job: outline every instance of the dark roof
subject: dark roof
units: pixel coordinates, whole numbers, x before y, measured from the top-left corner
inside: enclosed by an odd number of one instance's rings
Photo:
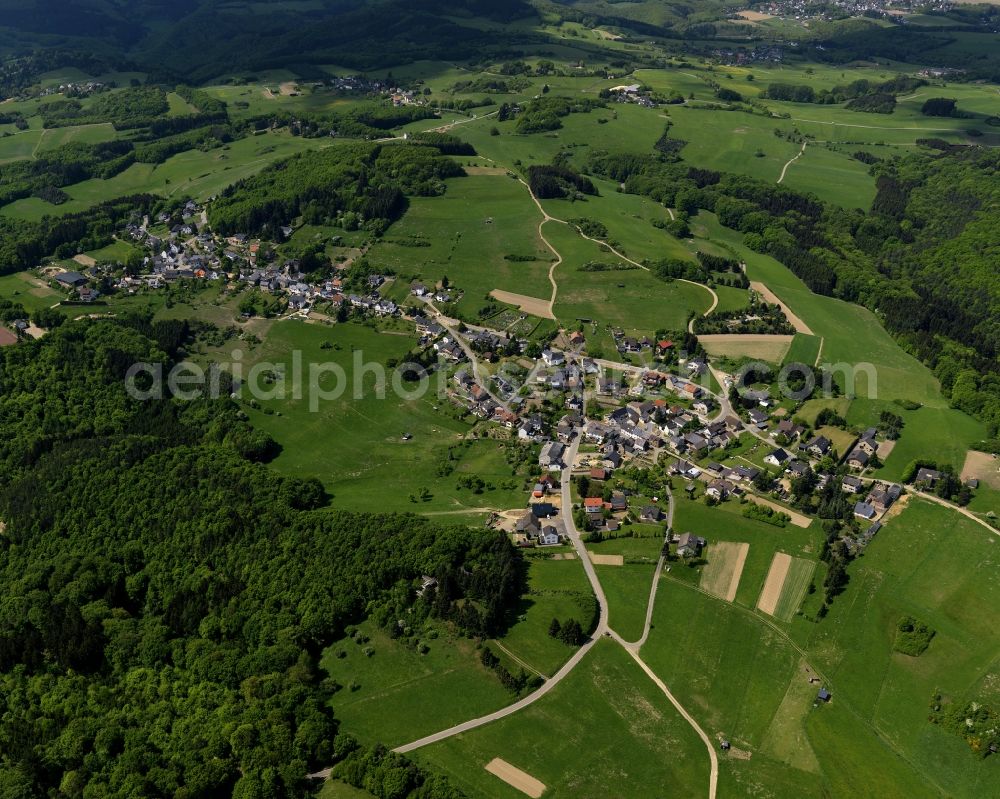
[[[67,285],[77,285],[86,282],[87,278],[79,272],[73,271],[67,271],[57,276],[56,280]]]
[[[547,517],[553,515],[556,511],[555,507],[550,503],[536,503],[531,506],[531,511],[534,516],[539,517]]]

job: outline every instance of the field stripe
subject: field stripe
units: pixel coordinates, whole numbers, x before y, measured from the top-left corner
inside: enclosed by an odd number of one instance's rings
[[[483,767],[509,785],[534,799],[541,797],[546,788],[545,784],[518,768],[500,758],[495,758]]]
[[[776,552],[771,562],[764,586],[758,599],[757,608],[765,613],[773,616],[780,597],[782,588],[792,559],[788,554],[781,552]]]

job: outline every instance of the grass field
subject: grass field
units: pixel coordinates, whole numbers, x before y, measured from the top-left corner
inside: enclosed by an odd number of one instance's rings
[[[813,366],[821,353],[822,341],[820,337],[803,333],[796,333],[784,358],[784,363],[803,363]]]
[[[647,799],[668,795],[701,796],[708,786],[708,758],[703,745],[658,689],[619,646],[602,640],[558,687],[530,707],[510,717],[412,753],[412,757],[439,770],[472,799],[513,799],[524,796],[484,770],[484,765],[499,756],[548,785],[545,797],[607,797],[610,785],[616,795]]]
[[[766,361],[775,365],[787,360],[787,354],[792,343],[792,337],[785,335],[751,335],[729,334],[711,334],[698,337],[708,354],[712,356],[733,359],[749,358]]]
[[[541,216],[523,185],[505,176],[476,175],[448,181],[447,191],[443,197],[414,199],[402,220],[393,226],[383,241],[372,248],[370,257],[393,268],[400,276],[401,291],[416,277],[427,283],[435,283],[445,276],[465,294],[459,305],[460,310],[471,315],[484,305],[489,291],[497,289],[548,299],[551,293],[548,275],[552,255],[536,235]],[[504,259],[506,255],[538,257],[533,261],[512,261]],[[412,247],[392,242],[425,241],[431,246]]]
[[[750,545],[735,599],[736,603],[747,608],[755,607],[775,551],[780,549],[796,556],[806,558],[815,557],[819,550],[819,533],[812,528],[803,529],[792,525],[781,528],[742,516],[742,507],[734,500],[710,508],[699,501],[682,498],[677,501],[674,523],[675,533],[693,532],[708,539],[710,560],[713,543],[721,540],[729,542],[745,542]],[[677,564],[672,571],[683,573],[687,568]]]
[[[702,572],[700,584],[701,589],[719,598],[732,601],[735,597],[745,560],[749,551],[749,544],[742,542],[731,542],[719,541],[712,544],[706,566]]]
[[[666,283],[641,270],[585,272],[577,268],[589,262],[620,263],[617,258],[601,249],[600,245],[583,239],[569,227],[550,222],[546,224],[544,231],[546,237],[565,259],[555,272],[559,288],[555,305],[555,314],[561,321],[570,322],[580,319],[591,319],[603,325],[613,325],[629,332],[650,335],[659,328],[684,329],[690,313],[703,313],[711,304],[710,294],[700,286],[678,281]]]
[[[625,563],[620,566],[596,565],[595,569],[607,596],[610,626],[627,641],[640,639],[643,631],[650,590],[657,560],[662,546],[663,536],[660,530],[656,535],[642,538],[620,538],[589,545],[589,550],[600,555],[621,554]]]
[[[586,627],[587,617],[593,607],[592,592],[581,564],[576,560],[554,560],[548,553],[529,556],[528,592],[517,612],[517,620],[499,643],[534,669],[548,676],[552,675],[572,653],[573,649],[548,635],[549,626],[553,617],[563,622],[573,617]]]
[[[367,622],[359,628],[371,641],[362,645],[350,637],[331,646],[323,656],[322,666],[343,688],[334,695],[332,703],[345,729],[362,741],[397,746],[510,703],[513,698],[492,673],[482,666],[474,643],[464,638],[449,638],[442,628],[438,638],[422,637],[429,647],[427,655],[412,650]],[[362,651],[368,646],[375,650],[370,658]]]
[[[328,327],[291,321],[274,324],[254,359],[284,365],[287,375],[292,375],[292,352],[300,353],[303,364],[337,363],[344,371],[346,383],[342,397],[319,402],[316,412],[310,410],[307,390],[299,400],[288,398],[262,401],[263,410],[249,410],[254,425],[270,433],[284,448],[273,464],[279,471],[293,475],[318,477],[331,492],[334,505],[375,511],[474,512],[482,508],[510,508],[525,505],[524,476],[514,478],[499,443],[488,439],[462,442],[470,426],[445,412],[448,402],[438,399],[435,385],[422,398],[404,399],[387,386],[384,397],[379,399],[373,371],[359,372],[354,367],[355,352],[366,363],[384,363],[390,358],[402,359],[416,340],[411,336],[380,333],[363,326],[347,324]],[[478,494],[456,487],[461,475],[476,475],[495,487]],[[440,475],[438,465],[449,460],[449,446],[456,446],[452,454],[453,474]],[[339,383],[330,374],[318,383],[322,391],[333,391]],[[432,495],[427,501],[412,501],[425,487]],[[356,380],[360,380],[360,391],[355,399]],[[512,481],[512,487],[504,488],[500,484]],[[412,434],[409,441],[402,440],[405,433]]]
[[[928,698],[939,691],[950,701],[976,701],[1000,707],[1000,682],[997,677],[1000,631],[993,622],[1000,608],[1000,538],[946,508],[912,499],[904,512],[884,525],[861,559],[851,567],[849,589],[832,604],[830,615],[817,629],[808,647],[835,685],[835,705],[839,695],[944,794],[952,796],[997,796],[1000,789],[1000,761],[975,756],[960,738],[927,722]],[[929,648],[917,658],[892,652],[896,623],[902,615],[912,615],[936,631]],[[830,730],[818,730],[831,742],[847,738],[835,719],[830,719]]]
[[[20,303],[30,314],[39,309],[49,307],[61,300],[63,295],[47,286],[44,281],[27,272],[20,272],[8,275],[0,276],[0,298],[9,299]]]

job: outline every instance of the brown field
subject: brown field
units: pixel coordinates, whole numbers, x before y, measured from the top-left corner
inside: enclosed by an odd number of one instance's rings
[[[75,262],[85,267],[90,267],[95,266],[97,262],[93,257],[83,254],[78,254],[72,258]]]
[[[699,340],[709,355],[729,357],[736,359],[743,357],[755,358],[773,363],[781,363],[790,348],[793,336],[787,335],[720,334],[699,335]]]
[[[734,601],[750,545],[744,542],[728,542],[720,541],[711,544],[707,563],[701,577],[700,586],[704,591],[730,602]]]
[[[523,312],[546,319],[556,319],[551,310],[549,300],[537,298],[496,289],[491,291],[490,295],[502,302],[517,306]]]
[[[535,799],[541,797],[547,786],[535,778],[500,758],[495,758],[483,767],[509,785]]]
[[[767,302],[780,305],[790,324],[799,332],[806,333],[812,335],[813,331],[798,317],[764,284],[760,282],[751,282],[750,286],[762,296]]]
[[[878,443],[877,457],[884,462],[895,446],[896,441],[892,440],[889,440]]]
[[[787,553],[777,552],[772,560],[765,583],[757,603],[757,608],[769,615],[773,615],[777,605],[792,559]]]
[[[624,566],[624,556],[620,554],[598,554],[588,551],[588,554],[591,560],[595,565],[616,566]]]
[[[11,345],[17,343],[17,336],[10,330],[4,327],[0,327],[0,347]]]
[[[991,488],[1000,489],[1000,461],[992,454],[971,450],[967,453],[960,477],[964,481],[971,478],[978,479]]]
[[[748,10],[739,12],[737,16],[751,22],[760,22],[775,18],[774,15],[761,12]]]

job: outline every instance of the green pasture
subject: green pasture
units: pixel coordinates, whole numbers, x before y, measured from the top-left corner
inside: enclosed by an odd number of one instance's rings
[[[823,340],[817,336],[801,333],[795,333],[791,345],[784,358],[784,363],[802,363],[813,366],[820,354]]]
[[[407,212],[369,252],[369,261],[391,267],[399,275],[398,282],[407,286],[413,278],[432,285],[447,275],[451,284],[465,293],[458,308],[471,315],[484,305],[490,290],[499,289],[547,300],[552,292],[548,274],[553,256],[537,236],[537,229],[541,216],[523,185],[503,175],[475,175],[448,181],[447,192],[441,197],[413,199]],[[506,255],[537,257],[532,261],[505,260]],[[430,246],[404,246],[412,243],[426,243]],[[546,235],[555,226],[547,224]]]
[[[384,364],[392,357],[402,363],[416,336],[381,333],[362,325],[344,324],[330,327],[294,321],[281,321],[271,327],[262,346],[252,354],[255,364],[282,365],[288,378],[286,397],[261,400],[261,410],[247,409],[255,426],[270,433],[284,448],[272,465],[280,472],[297,476],[319,478],[333,496],[333,504],[344,508],[440,514],[445,523],[452,514],[486,513],[485,509],[504,509],[526,505],[525,474],[513,475],[502,444],[491,439],[463,441],[471,425],[458,419],[448,400],[437,396],[438,383],[429,384],[424,396],[410,399],[396,393],[391,384],[391,369],[381,399],[372,369],[357,369],[355,364]],[[478,476],[488,484],[481,495],[456,485],[464,475]],[[302,357],[302,399],[292,398],[294,357]],[[323,399],[309,388],[311,364],[319,365],[313,379],[322,392],[344,392],[336,399]],[[320,373],[326,363],[343,370],[344,381],[334,372]],[[438,468],[451,457],[452,474],[443,474]],[[404,390],[417,393],[417,386],[402,383]],[[311,409],[310,396],[316,398],[315,410]]]
[[[528,591],[517,611],[517,619],[500,642],[504,647],[529,666],[547,676],[552,676],[575,650],[547,634],[553,617],[562,622],[574,618],[586,627],[593,603],[593,594],[581,563],[577,560],[554,560],[552,550],[528,554]]]
[[[744,517],[742,511],[744,506],[734,499],[711,507],[699,500],[677,497],[673,530],[677,533],[693,532],[707,539],[710,546],[713,541],[746,542],[750,544],[736,596],[735,602],[748,608],[755,608],[774,553],[780,550],[804,559],[814,559],[819,552],[820,534],[814,527],[802,528],[789,524],[784,528]],[[670,573],[683,575],[690,567],[681,562],[674,562]],[[707,557],[711,557],[711,546]]]
[[[927,722],[928,704],[934,693],[941,693],[949,701],[976,701],[996,707],[1000,704],[1000,684],[996,682],[997,654],[1000,649],[1000,631],[993,621],[1000,609],[1000,541],[996,535],[949,509],[913,498],[901,515],[886,522],[860,560],[849,568],[850,582],[844,594],[833,602],[829,615],[817,628],[808,647],[835,685],[834,704],[840,696],[863,721],[871,726],[944,796],[998,796],[1000,762],[975,756],[960,737]],[[896,622],[908,614],[937,631],[927,650],[917,658],[893,652]],[[844,738],[844,729],[830,737]]]
[[[364,742],[396,746],[509,704],[513,698],[494,675],[482,666],[474,641],[449,635],[443,625],[431,625],[413,633],[430,648],[425,655],[368,623],[358,629],[371,640],[363,645],[348,637],[335,643],[324,652],[321,665],[332,679],[343,686],[330,701],[344,730]],[[371,658],[363,652],[367,646],[375,650]]]
[[[498,756],[546,784],[545,797],[607,796],[610,784],[618,795],[647,799],[668,795],[697,796],[707,791],[709,762],[703,743],[657,688],[619,645],[601,640],[566,679],[540,700],[514,715],[412,753],[412,757],[445,774],[453,784],[473,799],[514,799],[525,796],[485,770],[484,766]]]

